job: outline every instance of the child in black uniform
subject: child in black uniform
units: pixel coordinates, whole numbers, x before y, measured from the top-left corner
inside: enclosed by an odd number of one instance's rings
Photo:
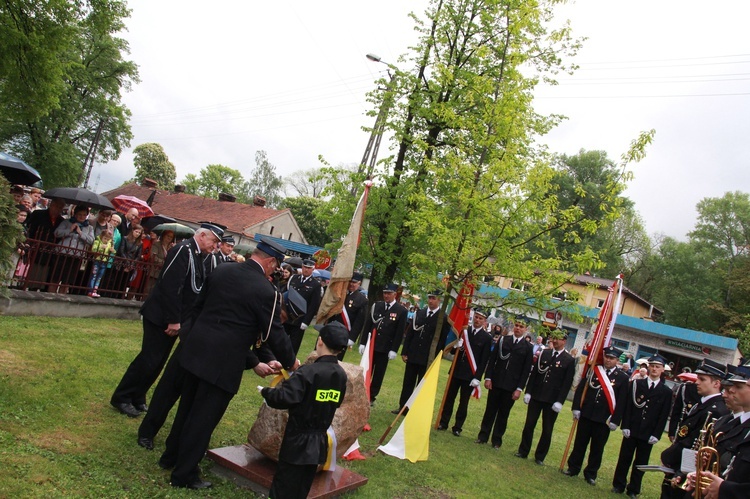
[[[335,356],[348,345],[348,332],[342,324],[335,322],[323,326],[315,348],[318,357],[314,363],[301,366],[289,378],[275,388],[257,387],[270,408],[288,409],[289,417],[279,453],[278,469],[269,491],[269,499],[305,498],[310,490],[318,465],[325,463],[328,450],[327,430],[331,424],[336,410],[341,404],[345,394],[347,377]]]

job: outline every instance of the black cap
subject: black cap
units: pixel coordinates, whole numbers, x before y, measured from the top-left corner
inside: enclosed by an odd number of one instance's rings
[[[275,258],[280,262],[284,260],[286,252],[286,248],[278,242],[268,239],[270,240],[263,240],[257,244],[257,249]]]
[[[726,366],[712,360],[705,358],[701,364],[695,369],[694,373],[708,375],[716,377],[723,378],[726,372]]]
[[[648,363],[651,364],[660,364],[663,366],[667,365],[667,362],[665,358],[657,354],[648,358]]]
[[[302,266],[305,267],[315,267],[316,262],[314,260],[310,259],[304,259],[302,263]]]
[[[288,318],[288,322],[292,322],[298,318],[306,314],[307,310],[307,302],[297,290],[290,286],[284,296],[284,302]]]
[[[215,224],[208,222],[201,222],[200,228],[207,229],[213,233],[220,241],[223,236],[224,232],[222,228]]]
[[[221,242],[225,244],[229,244],[234,246],[236,243],[234,238],[230,235],[225,235],[227,236],[222,237]]]
[[[622,353],[623,352],[619,350],[613,346],[609,346],[605,348],[604,347],[603,352],[604,356],[606,356],[618,358]]]
[[[428,293],[428,297],[431,296],[440,296],[443,294],[442,290],[438,289],[435,289]]]
[[[750,378],[750,367],[746,366],[737,366],[735,374],[734,373],[730,379],[733,382],[747,383]]]
[[[197,223],[202,225],[204,224],[208,224],[213,225],[219,228],[222,232],[226,230],[227,226],[224,225],[216,222],[210,221],[198,221]]]
[[[345,326],[338,322],[332,322],[325,325],[320,331],[320,336],[324,344],[331,350],[336,351],[346,348],[349,340],[349,335]]]
[[[363,278],[363,274],[359,272],[353,272],[353,274],[350,280],[351,281],[358,282],[362,282]]]
[[[398,285],[394,283],[390,283],[385,286],[384,287],[382,291],[385,292],[397,292],[398,290]]]

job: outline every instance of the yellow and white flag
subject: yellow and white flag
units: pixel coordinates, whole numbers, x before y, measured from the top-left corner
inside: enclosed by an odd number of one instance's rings
[[[405,405],[410,409],[403,421],[392,438],[386,445],[377,448],[384,453],[402,459],[407,459],[412,462],[427,460],[429,452],[429,440],[432,423],[439,373],[438,366],[442,357],[442,351],[435,359]]]

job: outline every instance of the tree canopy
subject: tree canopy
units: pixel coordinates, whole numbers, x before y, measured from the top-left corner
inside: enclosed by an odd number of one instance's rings
[[[235,195],[242,187],[244,180],[240,171],[218,164],[212,164],[202,168],[198,176],[189,173],[182,182],[186,188],[186,192],[206,197],[217,198],[220,193],[225,193]]]
[[[145,143],[138,146],[133,150],[134,156],[134,164],[136,169],[135,180],[141,184],[146,177],[157,182],[159,188],[164,189],[171,190],[174,185],[176,177],[176,170],[174,165],[172,164],[162,146],[157,143]]]

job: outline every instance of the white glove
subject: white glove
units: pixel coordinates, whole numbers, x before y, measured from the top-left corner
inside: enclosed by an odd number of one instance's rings
[[[649,445],[653,445],[657,443],[659,440],[658,438],[654,436],[650,436],[648,442]]]
[[[475,388],[473,387],[477,387],[480,385],[480,381],[478,379],[474,378],[475,379],[472,379],[470,383],[470,387]]]
[[[258,392],[261,393],[263,388],[264,388],[263,386],[259,385],[257,387]]]
[[[625,438],[629,438],[631,433],[629,429],[622,429],[622,433],[624,437]]]
[[[389,351],[388,356],[388,360],[394,360],[397,356],[397,352],[393,351]]]
[[[560,412],[562,408],[562,404],[558,402],[555,402],[552,406],[552,410],[557,413],[559,413]]]
[[[580,418],[581,412],[580,410],[572,410],[572,414],[574,419],[577,420]]]
[[[461,339],[463,338],[459,339],[457,346],[458,348],[462,348],[464,343],[463,339]]]
[[[615,431],[617,429],[617,425],[615,423],[610,422],[608,425],[610,431]]]
[[[307,329],[308,325],[304,323],[301,323],[300,325],[300,329],[304,331],[305,330]]]
[[[364,355],[365,345],[360,345],[358,350],[360,355]]]
[[[529,404],[529,403],[531,399],[531,395],[529,394],[525,394],[523,400],[525,404]]]
[[[353,347],[352,346],[354,345],[354,341],[350,339],[349,341],[348,339],[347,348]]]

